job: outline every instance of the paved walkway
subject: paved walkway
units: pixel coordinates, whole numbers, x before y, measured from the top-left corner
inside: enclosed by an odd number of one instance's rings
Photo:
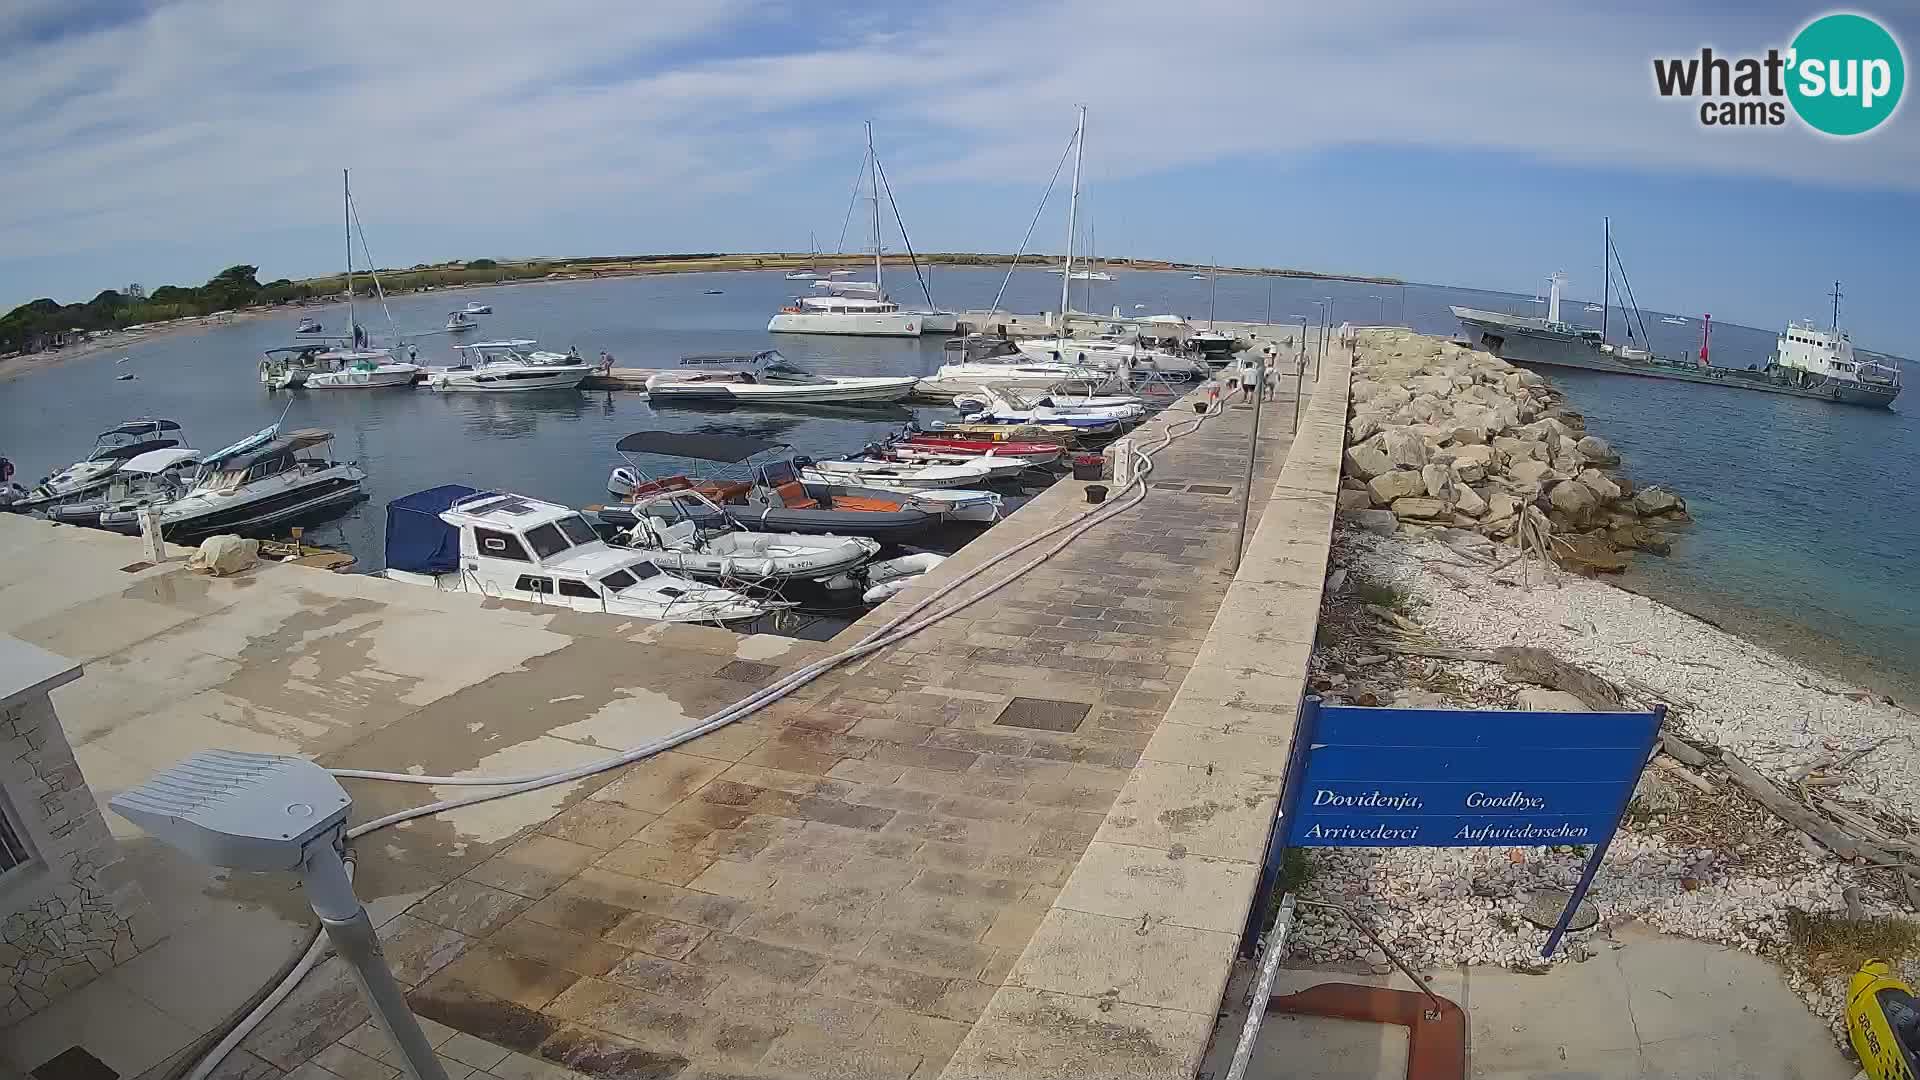
[[[1704,1080],[1727,1077],[1779,1080],[1847,1080],[1857,1069],[1840,1055],[1829,1032],[1785,985],[1774,965],[1748,953],[1632,927],[1616,931],[1615,942],[1589,941],[1595,957],[1585,963],[1557,965],[1545,975],[1520,974],[1500,968],[1476,967],[1437,972],[1429,986],[1468,1012],[1470,1075],[1481,1080]],[[1405,1028],[1271,1014],[1265,1020],[1247,1076],[1251,1080],[1384,1080],[1406,1076]],[[1237,977],[1202,1077],[1223,1077],[1245,1014],[1240,991],[1249,978],[1244,971]],[[1279,996],[1332,980],[1411,989],[1405,977],[1286,969],[1275,986]]]

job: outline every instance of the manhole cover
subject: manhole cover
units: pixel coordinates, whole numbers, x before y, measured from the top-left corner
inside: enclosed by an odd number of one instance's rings
[[[1224,495],[1231,494],[1234,489],[1230,486],[1192,484],[1187,487],[1188,492],[1215,495]]]
[[[1557,923],[1572,896],[1567,890],[1547,889],[1535,892],[1522,914],[1526,920],[1541,928],[1551,930]],[[1591,903],[1583,900],[1568,927],[1569,931],[1581,931],[1592,928],[1599,920],[1597,911]]]
[[[733,660],[713,673],[716,678],[755,684],[765,684],[775,675],[778,669],[771,665],[739,660]]]
[[[995,723],[999,725],[1060,732],[1075,732],[1092,707],[1085,703],[1040,698],[1016,697],[1005,707]]]

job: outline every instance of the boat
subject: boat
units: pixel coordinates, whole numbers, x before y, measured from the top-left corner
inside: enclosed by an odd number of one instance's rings
[[[1079,406],[1075,405],[1043,406],[1028,400],[1011,391],[987,391],[988,407],[963,417],[968,423],[1035,424],[1060,424],[1103,431],[1117,425],[1131,425],[1143,415],[1144,408],[1138,403],[1098,406]]]
[[[648,377],[645,386],[654,403],[677,401],[763,403],[851,404],[900,402],[912,394],[918,380],[912,376],[849,377],[815,375],[796,366],[775,349],[749,355],[701,355],[685,357],[681,362],[686,367],[723,367],[731,370],[663,371]]]
[[[940,521],[943,507],[916,494],[896,493],[856,484],[803,481],[785,444],[737,436],[645,431],[623,437],[615,447],[629,465],[613,469],[606,484],[610,494],[631,504],[645,506],[649,497],[664,491],[696,490],[717,507],[723,518],[751,531],[860,536],[896,541],[916,535]],[[637,459],[644,456],[697,460],[714,464],[711,475],[695,478],[681,471],[653,478]],[[600,519],[616,525],[631,525],[637,516],[631,506],[599,507]]]
[[[479,324],[475,321],[463,310],[450,313],[444,328],[447,333],[458,333],[470,331],[478,328]]]
[[[1585,311],[1590,313],[1603,311],[1604,309],[1599,305],[1590,304],[1585,306]]]
[[[295,334],[319,334],[324,332],[322,325],[317,319],[310,317],[301,319],[296,327]]]
[[[894,449],[964,455],[992,456],[1003,459],[1019,459],[1031,467],[1041,467],[1056,462],[1063,451],[1058,443],[1041,441],[1018,441],[1003,437],[1001,432],[990,438],[975,438],[935,432],[910,432],[893,444]]]
[[[1196,273],[1189,276],[1193,280],[1207,280],[1208,275]]]
[[[1213,367],[1224,366],[1230,361],[1238,343],[1233,336],[1210,329],[1194,331],[1187,339],[1188,346],[1200,354],[1204,362]]]
[[[648,553],[607,544],[581,514],[571,508],[505,492],[483,491],[462,485],[444,485],[392,500],[387,506],[385,579],[450,592],[466,592],[559,608],[668,622],[724,624],[752,619],[792,604],[760,599],[665,572]]]
[[[258,367],[260,381],[270,390],[303,387],[309,389],[368,389],[412,386],[421,369],[417,364],[395,360],[387,350],[338,348],[329,345],[312,344],[268,349]]]
[[[789,272],[785,274],[785,280],[814,280],[823,276],[817,271],[818,255],[817,243],[813,234],[809,233],[809,247],[810,259],[808,268]]]
[[[1857,356],[1849,336],[1839,326],[1839,288],[1836,282],[1831,325],[1823,329],[1809,322],[1789,321],[1766,364],[1739,368],[1712,365],[1704,341],[1697,361],[1659,356],[1641,346],[1609,342],[1606,318],[1598,330],[1573,325],[1560,319],[1560,289],[1565,276],[1555,275],[1550,286],[1546,317],[1516,316],[1453,305],[1467,345],[1520,364],[1570,368],[1712,385],[1868,407],[1889,407],[1901,392],[1901,369]],[[1606,249],[1610,261],[1619,259],[1609,234]],[[1634,340],[1633,319],[1628,318],[1628,335]]]
[[[818,278],[819,274],[813,271],[807,270],[789,272],[783,276],[788,280],[814,280]]]
[[[132,360],[131,356],[124,356],[116,360],[116,364],[127,364]]]
[[[1145,401],[1137,396],[1128,394],[1075,396],[1061,392],[1050,392],[1039,396],[1026,399],[1034,406],[1049,408],[1114,408],[1131,407],[1138,410],[1144,410]],[[993,403],[989,394],[982,392],[957,395],[954,399],[955,407],[965,412],[991,408]]]
[[[861,596],[864,602],[872,604],[881,602],[910,586],[915,581],[945,563],[947,556],[929,552],[918,552],[872,563],[867,566],[865,576],[868,587]]]
[[[136,378],[135,374],[131,372],[127,372],[115,376],[115,381],[131,381]]]
[[[1031,442],[1046,441],[1065,447],[1076,446],[1082,440],[1118,432],[1117,422],[1109,422],[1103,427],[1080,426],[1051,423],[1033,423],[1017,424],[933,421],[931,429],[934,434],[947,434],[965,438],[1001,438],[1011,441]]]
[[[98,435],[93,449],[87,457],[45,478],[14,504],[14,509],[35,509],[75,499],[106,487],[114,474],[128,461],[150,451],[189,445],[184,436],[171,438],[169,433],[182,433],[181,425],[173,420],[141,417],[127,421]]]
[[[96,497],[73,500],[48,507],[45,512],[49,520],[71,525],[98,526],[103,513],[115,509],[137,510],[142,507],[168,503],[184,494],[199,464],[199,451],[185,447],[170,447],[146,452],[129,459],[110,476],[108,485],[94,493]]]
[[[330,431],[307,429],[276,437],[253,449],[234,454],[203,470],[193,486],[183,496],[158,508],[158,522],[164,538],[179,542],[195,542],[212,534],[231,533],[259,535],[341,511],[363,498],[366,474],[354,464],[334,461],[324,453],[334,438]],[[114,510],[101,514],[100,526],[129,534],[139,532],[138,512]]]
[[[725,290],[716,289],[707,289],[703,291],[703,295],[723,295]]]
[[[1676,325],[1687,325],[1689,321],[1685,318],[1676,316],[1666,316],[1660,320],[1662,323]]]
[[[922,333],[920,316],[904,312],[893,301],[867,297],[834,295],[798,297],[772,317],[767,326],[768,332],[867,336],[916,337]]]
[[[989,481],[1016,478],[1035,466],[1026,459],[1019,457],[999,457],[988,454],[970,454],[958,452],[945,452],[904,443],[872,444],[863,450],[862,458],[869,461],[919,465],[950,465],[975,464],[985,469],[984,478]],[[1059,448],[1050,447],[1056,456]]]
[[[818,460],[800,459],[800,473],[803,480],[824,483],[847,483],[900,489],[921,490],[962,488],[989,480],[993,471],[988,465],[971,462],[951,464],[914,463],[864,459]]]
[[[1849,978],[1844,1013],[1850,1043],[1863,1068],[1859,1075],[1871,1080],[1908,1080],[1920,1074],[1920,998],[1916,998],[1913,986],[1902,980],[1888,960],[1870,958]]]
[[[729,521],[719,507],[696,490],[679,488],[646,496],[629,506],[635,523],[614,535],[614,545],[648,551],[653,562],[664,570],[700,578],[773,584],[792,579],[820,580],[855,570],[880,551],[882,544],[867,537],[750,532]]]
[[[481,315],[489,315],[493,313],[491,305],[475,301],[467,303],[461,310],[463,314],[470,316]]]
[[[458,366],[428,369],[427,384],[432,390],[444,392],[508,392],[576,389],[593,369],[573,353],[564,354],[530,349],[536,342],[532,339],[506,339],[457,345],[465,362]]]
[[[1116,280],[1112,274],[1104,271],[1092,270],[1076,270],[1067,275],[1071,280],[1078,281],[1109,282]],[[1064,267],[1050,267],[1048,272],[1055,275],[1068,274]]]

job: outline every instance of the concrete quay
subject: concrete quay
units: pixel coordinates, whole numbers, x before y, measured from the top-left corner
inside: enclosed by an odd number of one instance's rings
[[[389,956],[457,1080],[586,1074],[721,1077],[1008,1075],[969,1033],[1018,1030],[1024,1015],[1100,1016],[1100,958],[1164,884],[1151,872],[1102,901],[1099,867],[1166,843],[1190,847],[1195,881],[1219,894],[1200,928],[1169,921],[1150,941],[1152,964],[1116,995],[1114,1019],[1171,1008],[1177,1022],[1147,1024],[1181,1061],[1197,1063],[1225,975],[1240,875],[1201,869],[1258,859],[1254,808],[1225,815],[1174,813],[1172,827],[1119,822],[1162,796],[1196,806],[1230,790],[1181,758],[1180,745],[1213,742],[1206,728],[1167,722],[1236,586],[1229,566],[1252,412],[1243,406],[1211,420],[1158,456],[1149,497],[991,596],[905,641],[833,671],[768,709],[638,765],[374,833],[359,841],[358,890],[376,914]],[[85,662],[87,673],[54,700],[97,801],[204,746],[302,754],[329,766],[474,775],[535,772],[601,758],[677,730],[812,660],[840,650],[918,600],[1085,507],[1083,483],[1062,480],[920,582],[826,644],[619,620],[269,564],[227,579],[202,578],[173,563],[141,568],[135,540],[0,516],[0,631]],[[78,1044],[127,1077],[166,1068],[267,978],[303,939],[312,918],[287,880],[192,866],[109,812],[129,871],[143,883],[155,913],[140,955],[4,1033],[0,1057],[23,1073]],[[395,1060],[338,960],[327,960],[226,1063],[221,1077],[391,1080]],[[1293,401],[1264,406],[1249,529],[1266,530],[1290,465]],[[356,821],[470,790],[348,780]],[[1080,1051],[1072,1024],[1051,1036],[1031,1026],[1018,1038],[1058,1041],[1033,1067]],[[1183,402],[1134,433],[1140,446],[1193,413]],[[1037,548],[984,573],[983,583],[1035,557]]]

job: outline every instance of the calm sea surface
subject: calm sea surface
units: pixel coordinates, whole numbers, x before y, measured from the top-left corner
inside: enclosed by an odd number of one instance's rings
[[[1641,559],[1626,584],[1756,638],[1912,700],[1920,692],[1920,386],[1889,413],[1671,382],[1558,370],[1550,375],[1624,455],[1627,471],[1639,484],[1666,483],[1686,497],[1696,521],[1667,560]],[[337,456],[358,461],[368,472],[371,500],[314,536],[349,546],[369,569],[380,566],[385,501],[424,487],[453,482],[506,489],[577,505],[600,501],[618,438],[641,429],[732,433],[781,440],[814,455],[850,450],[901,427],[910,412],[655,409],[634,393],[439,394],[423,391],[265,393],[254,373],[262,349],[293,343],[294,315],[252,320],[99,353],[0,384],[0,450],[29,482],[86,454],[97,432],[143,413],[178,419],[198,447],[220,446],[287,413],[287,424],[335,431]],[[475,336],[534,338],[551,350],[610,351],[623,367],[665,367],[694,352],[753,352],[772,346],[821,373],[928,374],[941,363],[940,342],[769,335],[763,328],[774,308],[807,285],[767,272],[628,277],[410,295],[390,301],[393,323],[406,335],[434,330],[452,308],[477,299],[495,307]],[[1540,308],[1521,296],[1429,286],[1385,287],[1338,282],[1222,276],[1217,287],[1184,273],[1116,271],[1117,281],[1074,287],[1076,308],[1139,314],[1171,311],[1204,320],[1212,298],[1221,319],[1289,321],[1330,298],[1337,321],[1404,323],[1426,333],[1455,334],[1449,303],[1531,314]],[[986,308],[1001,286],[1005,269],[941,269],[931,281],[936,301],[948,309]],[[1715,324],[1712,351],[1716,364],[1765,363],[1775,330]],[[1058,309],[1059,278],[1025,268],[1015,274],[1002,306],[1020,312]],[[1657,351],[1677,355],[1697,350],[1699,327],[1668,325],[1648,311],[1646,327]],[[417,338],[422,363],[456,362],[446,334]],[[889,290],[905,301],[921,300],[911,274],[888,273]],[[346,325],[344,305],[308,308],[331,331]],[[384,338],[387,320],[376,306],[361,305],[361,321]],[[1562,314],[1597,324],[1598,316],[1570,303]],[[952,416],[947,408],[915,407],[923,421]]]

